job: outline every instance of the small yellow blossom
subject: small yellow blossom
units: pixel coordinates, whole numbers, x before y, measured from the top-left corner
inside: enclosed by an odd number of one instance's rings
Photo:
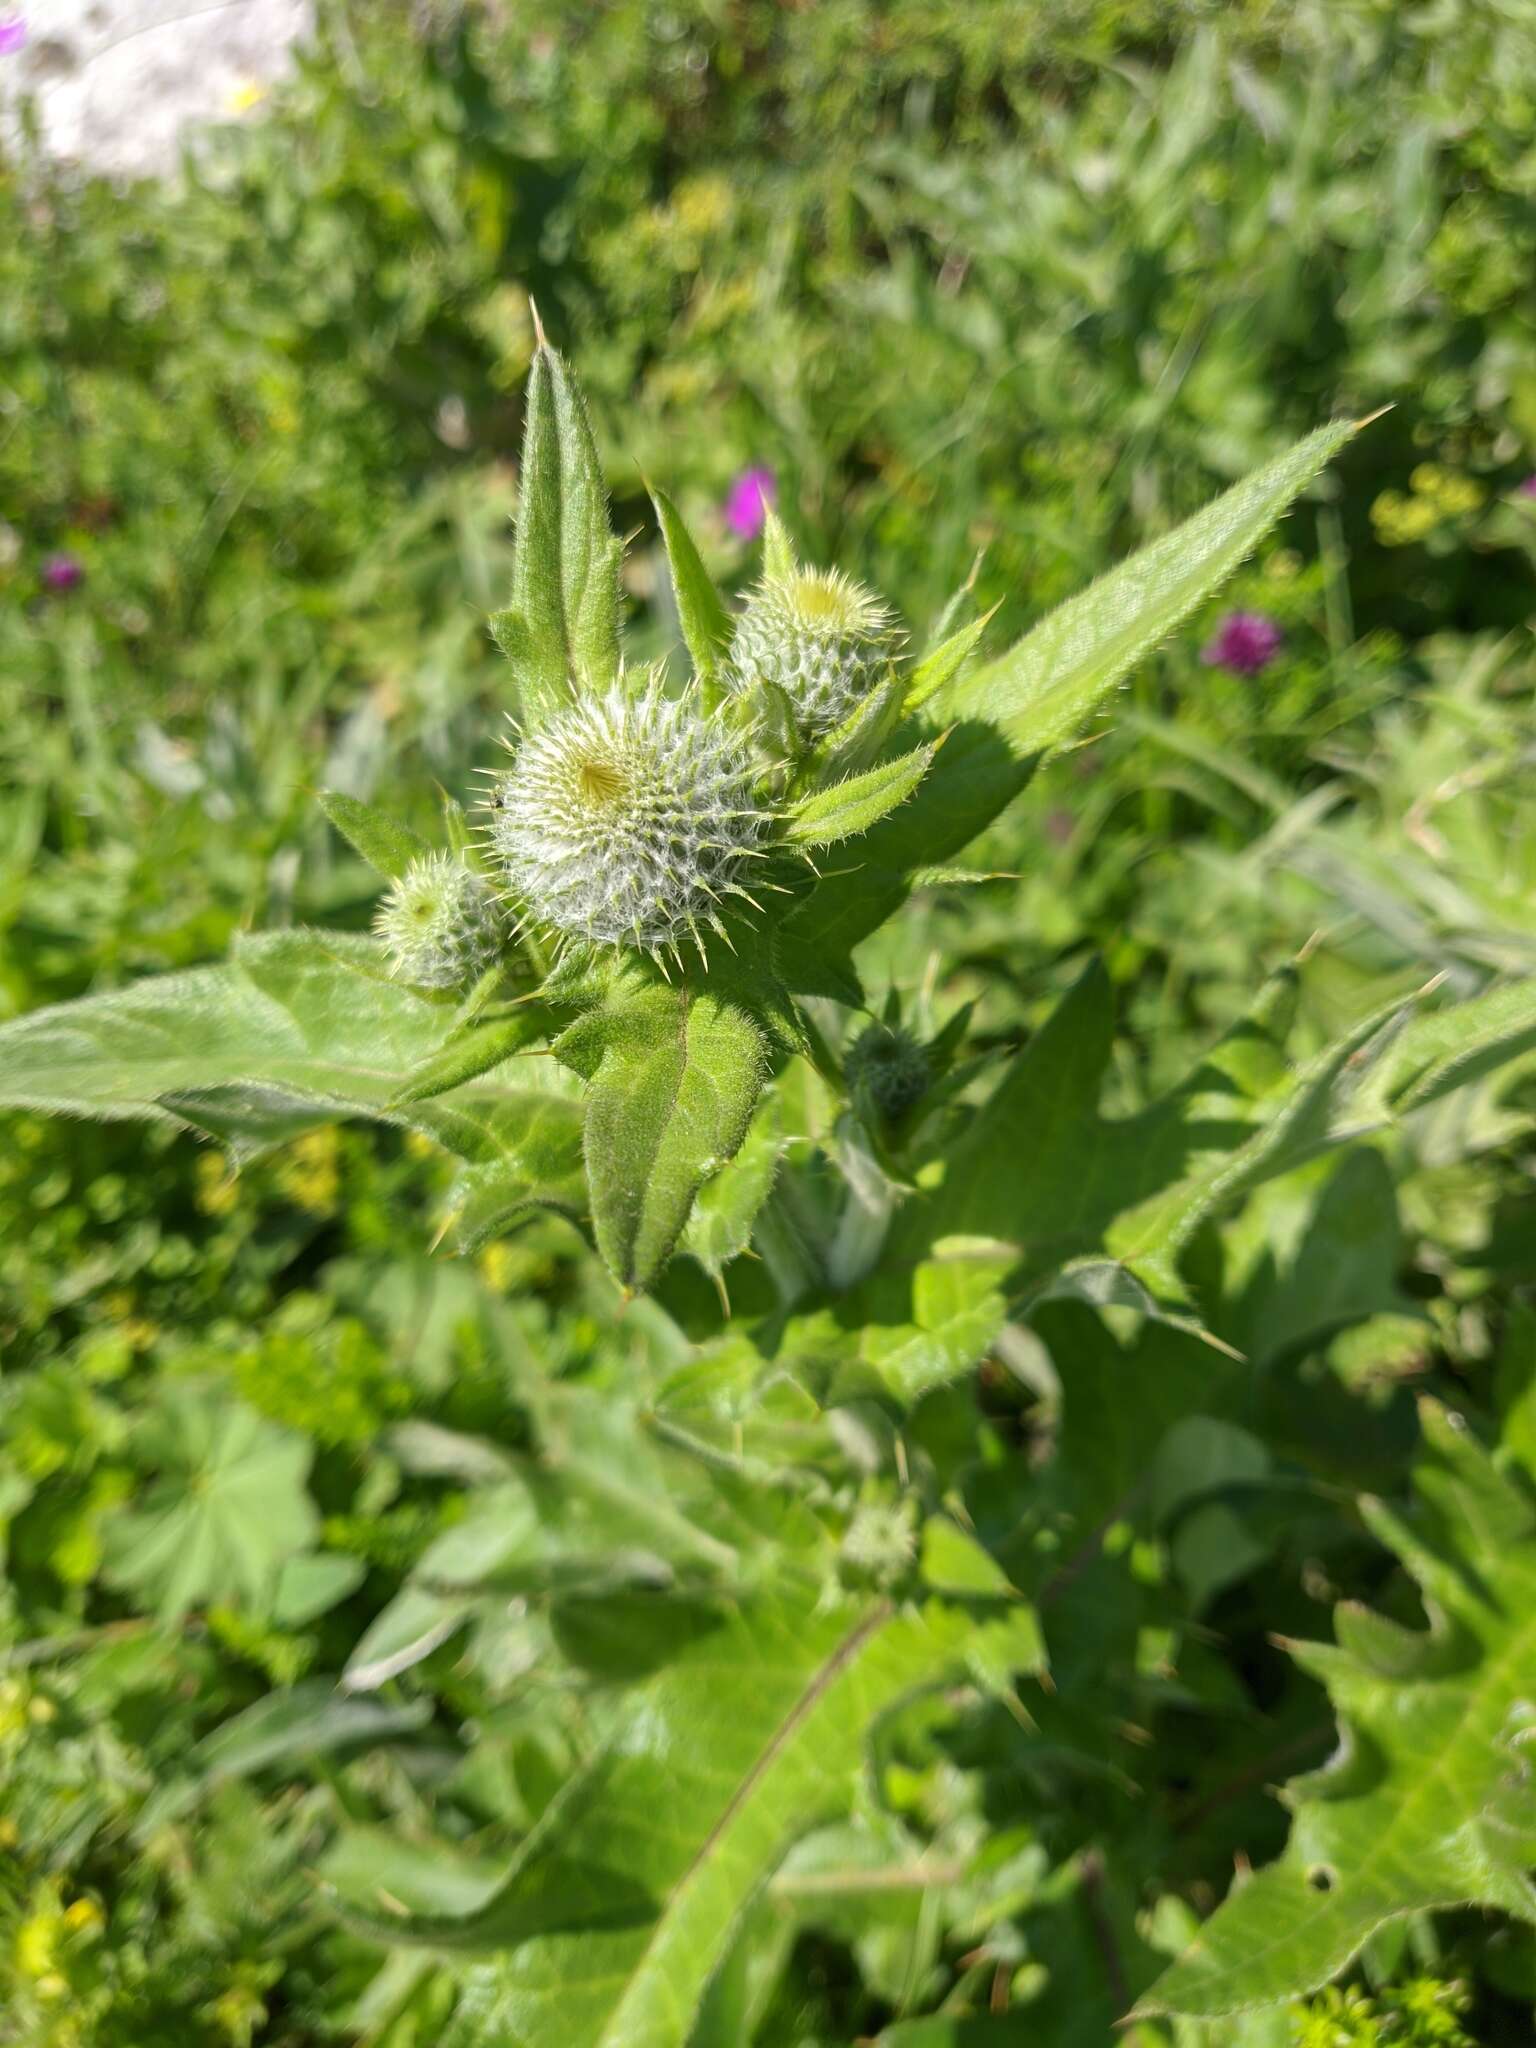
[[[230,1170],[223,1156],[215,1152],[203,1152],[196,1161],[194,1198],[199,1211],[214,1218],[226,1215],[236,1207],[238,1197],[237,1178]]]
[[[278,1173],[279,1182],[285,1194],[299,1206],[316,1215],[324,1215],[334,1210],[339,1192],[340,1178],[338,1162],[339,1136],[334,1126],[327,1126],[297,1139],[289,1148]]]

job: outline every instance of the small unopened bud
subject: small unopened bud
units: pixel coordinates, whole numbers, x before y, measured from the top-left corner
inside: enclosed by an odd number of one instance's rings
[[[885,1588],[902,1578],[911,1567],[917,1552],[915,1517],[911,1504],[868,1501],[858,1506],[843,1537],[839,1553],[841,1563],[850,1576]]]
[[[755,802],[751,764],[744,745],[728,723],[704,718],[693,700],[667,697],[654,677],[638,696],[616,686],[603,697],[578,701],[521,744],[512,770],[498,778],[487,800],[487,838],[513,893],[532,921],[553,931],[598,944],[628,944],[654,953],[688,940],[701,945],[700,926],[720,927],[720,913],[732,895],[752,900],[740,881],[766,820]]]
[[[390,955],[393,972],[402,981],[427,989],[455,989],[476,981],[494,961],[504,940],[494,898],[481,877],[458,855],[437,852],[412,863],[384,897],[375,919],[375,931]]]
[[[839,726],[861,705],[885,675],[895,646],[894,619],[887,607],[867,588],[837,571],[799,571],[782,578],[767,578],[757,587],[737,621],[731,649],[731,667],[737,691],[746,696],[764,685],[782,698],[801,744],[811,744]]]
[[[894,1123],[912,1110],[927,1091],[932,1077],[931,1060],[925,1047],[904,1030],[880,1023],[870,1025],[851,1046],[845,1058],[845,1075],[851,1092],[863,1091],[880,1114]]]

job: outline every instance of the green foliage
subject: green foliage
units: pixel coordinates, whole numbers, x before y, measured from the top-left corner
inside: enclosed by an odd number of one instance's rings
[[[382,874],[395,878],[403,877],[412,864],[430,852],[427,842],[411,829],[398,823],[376,807],[338,791],[321,791],[318,801],[327,818],[365,860]]]
[[[567,702],[573,686],[593,694],[609,682],[618,668],[618,578],[621,545],[609,532],[606,490],[583,400],[560,357],[539,338],[526,394],[518,535],[513,557],[511,605],[493,615],[491,631],[512,664],[525,717],[536,723]]]
[[[560,1059],[590,1079],[583,1143],[596,1242],[615,1277],[626,1287],[649,1285],[681,1235],[702,1182],[732,1158],[743,1140],[763,1076],[766,1055],[762,1035],[747,1012],[709,993],[653,987],[633,997],[621,998],[573,1026],[555,1043]]]
[[[1536,1813],[1523,1751],[1531,1738],[1528,1690],[1532,1574],[1536,1571],[1536,1518],[1529,1471],[1498,1466],[1460,1416],[1427,1404],[1424,1448],[1414,1474],[1422,1513],[1417,1523],[1376,1500],[1361,1503],[1367,1524],[1398,1556],[1420,1589],[1432,1626],[1421,1634],[1354,1602],[1336,1610],[1336,1644],[1293,1644],[1292,1653],[1327,1686],[1340,1720],[1340,1747],[1332,1763],[1288,1790],[1295,1821],[1285,1855],[1236,1891],[1154,1989],[1144,2008],[1215,2017],[1311,1990],[1340,1971],[1386,1921],[1416,1910],[1476,1903],[1536,1923],[1536,1895],[1527,1872],[1536,1858]]]
[[[1114,683],[1238,565],[1273,522],[1356,430],[1350,423],[1325,427],[1054,613],[1009,652],[950,685],[935,703],[958,717],[983,717],[995,723],[1018,752],[1035,754],[1070,739]]]
[[[932,747],[924,747],[810,794],[797,807],[786,833],[792,843],[823,847],[862,833],[911,795],[925,774],[934,754]]]
[[[850,1803],[872,1724],[917,1687],[938,1681],[952,1651],[955,1630],[940,1618],[894,1615],[881,1602],[844,1612],[819,1612],[813,1597],[761,1599],[698,1624],[697,1637],[632,1704],[631,1717],[550,1808],[501,1888],[472,1915],[407,1922],[374,1931],[439,1949],[511,1951],[506,1961],[469,1974],[454,2036],[467,2044],[515,2030],[528,2039],[588,2043],[633,2039],[684,2044],[741,1913],[793,1838]],[[661,1806],[667,1811],[666,1848],[661,1854],[653,1818]]]
[[[310,1459],[309,1446],[241,1407],[180,1388],[158,1416],[145,1419],[135,1454],[158,1477],[139,1505],[118,1518],[111,1575],[149,1606],[168,1616],[230,1593],[262,1608],[275,1592],[278,1568],[314,1538],[317,1518],[303,1486]]]
[[[680,626],[707,708],[716,700],[715,680],[730,638],[731,621],[694,542],[674,505],[663,490],[652,489],[651,498],[667,553]]]
[[[1519,7],[1088,1],[1047,10],[919,0],[406,9],[354,0],[255,116],[203,138],[179,182],[118,190],[15,150],[1,170],[0,755],[13,796],[0,837],[0,1345],[0,2039],[27,2048],[473,2048],[515,2037],[755,2048],[1044,2041],[1070,2048],[1525,2046],[1536,2001],[1526,1729],[1534,937],[1530,612],[1530,24]],[[654,952],[535,913],[522,856],[481,859],[470,795],[496,753],[628,714],[651,692],[672,770],[680,732],[730,769],[694,845],[576,818],[578,880],[656,856],[710,882]],[[485,969],[416,986],[367,925],[427,857],[506,889]],[[791,616],[754,665],[741,607],[804,557],[889,596],[911,638]],[[1258,612],[1281,637],[1257,674],[1223,665],[1223,611]],[[749,465],[777,479],[759,553],[722,504]]]

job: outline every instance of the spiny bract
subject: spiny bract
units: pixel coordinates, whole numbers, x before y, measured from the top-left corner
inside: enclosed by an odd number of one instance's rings
[[[516,766],[492,785],[486,837],[527,917],[555,932],[602,944],[626,943],[654,952],[699,938],[702,924],[721,930],[719,913],[729,895],[749,898],[739,879],[767,820],[756,804],[747,748],[728,725],[703,718],[693,698],[668,698],[655,675],[636,696],[617,685],[602,697],[578,701],[516,747]]]
[[[870,590],[838,571],[798,570],[786,577],[766,577],[756,588],[737,621],[731,648],[731,668],[736,689],[745,696],[762,685],[781,694],[802,744],[812,743],[838,727],[867,697],[884,676],[895,645],[893,614]]]
[[[458,855],[438,852],[412,862],[380,902],[374,929],[389,953],[395,976],[415,986],[433,989],[458,988],[478,978],[494,961],[504,939],[495,899],[480,876]]]

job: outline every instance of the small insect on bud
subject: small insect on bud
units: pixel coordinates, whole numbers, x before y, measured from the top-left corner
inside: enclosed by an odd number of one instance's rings
[[[602,697],[579,701],[521,744],[513,770],[498,778],[489,795],[487,839],[527,917],[555,932],[598,944],[628,944],[655,953],[690,939],[702,949],[700,926],[722,929],[719,913],[731,895],[752,900],[739,879],[767,820],[756,802],[746,747],[727,724],[703,718],[693,699],[667,697],[655,676],[637,697],[617,686]]]
[[[494,896],[477,873],[458,855],[438,852],[411,863],[382,900],[375,919],[375,932],[390,954],[392,970],[399,980],[427,989],[455,989],[476,981],[494,961],[504,941]]]
[[[810,745],[846,721],[884,677],[896,643],[893,614],[870,590],[838,571],[798,571],[781,578],[766,578],[754,590],[736,624],[730,658],[735,687],[743,695],[765,686],[783,697],[800,743]]]
[[[904,1030],[880,1023],[870,1025],[853,1044],[845,1058],[845,1074],[850,1090],[864,1090],[879,1113],[894,1123],[913,1109],[926,1092],[932,1078],[931,1060],[925,1047]]]

